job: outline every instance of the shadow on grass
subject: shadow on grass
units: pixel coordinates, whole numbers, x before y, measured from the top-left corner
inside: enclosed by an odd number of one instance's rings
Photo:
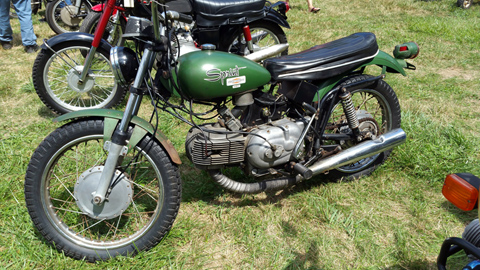
[[[400,264],[395,265],[388,267],[384,268],[387,270],[405,269],[416,270],[418,270],[437,269],[437,267],[436,263],[431,262],[424,260],[417,260],[409,262],[407,261]]]
[[[258,194],[245,194],[235,193],[222,188],[212,180],[206,171],[196,169],[184,154],[180,154],[183,163],[180,167],[182,182],[182,202],[189,202],[201,200],[214,205],[221,205],[225,207],[252,206],[256,206],[262,204],[275,204],[292,195],[306,191],[314,187],[320,186],[330,182],[336,181],[330,181],[320,175],[278,191],[262,192]],[[242,182],[255,182],[253,178],[243,176]],[[227,195],[233,200],[222,200]],[[231,178],[235,180],[239,180],[239,175]]]
[[[447,211],[455,215],[456,218],[460,221],[465,224],[467,224],[474,219],[478,218],[478,209],[475,209],[471,211],[464,211],[458,208],[448,201],[444,201],[441,205],[441,207],[445,209]]]
[[[39,116],[45,119],[47,119],[51,120],[59,116],[59,115],[56,114],[47,107],[45,106],[41,106],[37,111]]]

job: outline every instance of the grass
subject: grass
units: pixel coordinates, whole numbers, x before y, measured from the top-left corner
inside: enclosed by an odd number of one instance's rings
[[[418,42],[421,48],[420,56],[411,62],[419,69],[408,72],[408,77],[388,73],[386,80],[396,91],[402,107],[402,127],[408,134],[407,143],[395,149],[390,159],[371,176],[348,182],[326,182],[321,176],[281,192],[252,195],[232,194],[221,189],[187,160],[183,145],[187,127],[164,115],[164,131],[177,148],[184,163],[180,168],[183,182],[183,198],[179,215],[168,237],[156,247],[133,258],[120,258],[94,264],[73,260],[59,253],[42,238],[32,225],[23,200],[23,180],[29,158],[42,139],[59,125],[51,122],[55,116],[39,100],[32,85],[31,70],[35,56],[24,53],[21,45],[18,21],[12,21],[15,35],[14,49],[8,51],[0,50],[0,126],[3,132],[0,138],[0,172],[3,177],[0,188],[0,268],[113,269],[119,268],[224,269],[434,269],[441,244],[446,237],[460,236],[465,225],[476,216],[476,212],[462,212],[446,201],[440,193],[445,174],[456,172],[470,172],[478,174],[480,113],[479,99],[480,77],[478,44],[480,40],[480,6],[476,2],[469,11],[458,8],[453,0],[419,1],[326,0],[313,2],[323,10],[316,14],[309,13],[304,0],[292,0],[293,9],[288,13],[291,29],[286,29],[291,54],[359,31],[370,31],[376,33],[380,49],[390,53],[396,44],[412,40]],[[41,21],[44,9],[32,18],[38,42],[55,34]],[[450,260],[450,268],[458,269],[467,263],[465,257],[461,254]],[[378,74],[379,70],[372,68],[369,73]]]

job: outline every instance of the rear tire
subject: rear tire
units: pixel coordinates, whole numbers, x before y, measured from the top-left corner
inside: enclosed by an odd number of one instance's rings
[[[264,20],[258,20],[260,21],[255,21],[249,24],[250,30],[252,37],[253,42],[254,52],[258,51],[270,46],[278,44],[284,44],[288,43],[287,38],[284,32],[280,26],[270,21]],[[243,33],[227,43],[229,48],[218,48],[221,50],[240,55],[246,55],[250,54]],[[288,49],[287,49],[277,56],[284,55],[288,55]],[[255,37],[262,37],[257,39],[255,41]]]
[[[111,33],[115,23],[111,21],[112,16],[106,26],[104,33],[102,38],[113,46],[121,46],[122,40],[122,36],[125,30],[126,24],[125,20],[120,15],[119,24],[121,25],[118,25],[115,32]],[[85,33],[94,34],[97,26],[103,13],[99,12],[93,12],[93,11],[89,13],[80,27],[79,31]]]
[[[359,122],[361,131],[369,131],[377,137],[387,132],[400,127],[401,121],[401,111],[398,99],[392,88],[384,80],[379,80],[378,82],[366,89],[356,89],[351,91],[352,99]],[[393,150],[388,150],[379,154],[339,168],[331,171],[327,174],[328,178],[336,180],[344,178],[350,180],[371,174],[375,169],[385,161]],[[348,126],[342,105],[339,101],[334,107],[328,123],[329,128],[325,132],[336,133],[351,132]],[[341,84],[345,86],[373,77],[369,75],[356,75],[344,80]],[[357,143],[347,142],[334,142],[340,145],[343,151]]]
[[[25,200],[31,219],[38,230],[56,249],[73,258],[93,262],[97,260],[106,260],[116,256],[133,256],[140,251],[148,250],[156,245],[164,238],[171,228],[178,212],[181,199],[181,183],[178,168],[169,158],[159,143],[148,135],[123,158],[122,164],[117,167],[118,184],[113,187],[108,200],[101,207],[92,205],[91,194],[96,188],[107,155],[103,148],[104,120],[84,119],[66,124],[53,132],[38,146],[31,159],[27,169],[25,181]]]
[[[80,41],[77,40],[60,43],[52,48],[58,54],[53,54],[52,50],[42,49],[38,54],[33,66],[32,74],[34,87],[38,95],[44,104],[56,113],[62,114],[85,109],[100,108],[110,108],[119,104],[125,96],[126,90],[116,83],[109,59],[109,51],[105,50],[100,47],[97,50],[89,72],[83,84],[78,84],[79,80],[79,76],[77,71],[83,70],[83,64],[86,56],[91,47],[91,43],[87,41]]]

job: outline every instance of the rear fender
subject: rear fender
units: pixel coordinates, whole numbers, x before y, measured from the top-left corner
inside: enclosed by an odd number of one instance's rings
[[[384,72],[400,73],[404,76],[406,76],[406,74],[402,64],[390,55],[384,52],[379,50],[378,54],[370,61],[366,63],[365,63],[361,66],[358,68],[364,67],[370,65],[376,65],[382,68],[382,74],[386,73]]]
[[[262,19],[269,21],[286,28],[290,29],[290,26],[285,17],[280,14],[280,13],[273,9],[269,9],[267,13],[265,18]]]
[[[53,37],[47,40],[44,40],[44,43],[41,45],[42,49],[48,49],[48,47],[52,48],[61,43],[68,42],[87,42],[92,43],[93,41],[94,36],[91,34],[84,33],[80,32],[66,32],[68,33],[63,33]],[[103,49],[109,52],[112,46],[107,42],[105,40],[101,40],[99,45],[98,47]]]
[[[173,162],[177,164],[182,164],[178,153],[171,142],[160,130],[156,130],[149,122],[137,116],[133,116],[131,122],[135,126],[127,145],[129,151],[147,134],[154,134],[154,136],[161,144],[166,151]],[[118,123],[123,117],[124,112],[107,109],[88,109],[86,110],[76,111],[59,116],[52,121],[56,122],[60,122],[72,119],[94,117],[104,117],[104,141],[110,141],[113,133]]]

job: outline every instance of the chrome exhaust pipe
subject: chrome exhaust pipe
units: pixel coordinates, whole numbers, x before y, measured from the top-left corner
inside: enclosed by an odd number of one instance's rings
[[[363,142],[355,146],[342,151],[337,154],[327,158],[319,160],[308,168],[312,171],[312,175],[317,175],[326,171],[340,167],[380,153],[400,145],[404,143],[406,139],[406,133],[400,128],[385,133],[373,140]]]
[[[261,50],[247,55],[244,57],[246,58],[253,61],[257,62],[279,54],[284,51],[289,47],[289,46],[288,42],[287,44],[277,44]]]

